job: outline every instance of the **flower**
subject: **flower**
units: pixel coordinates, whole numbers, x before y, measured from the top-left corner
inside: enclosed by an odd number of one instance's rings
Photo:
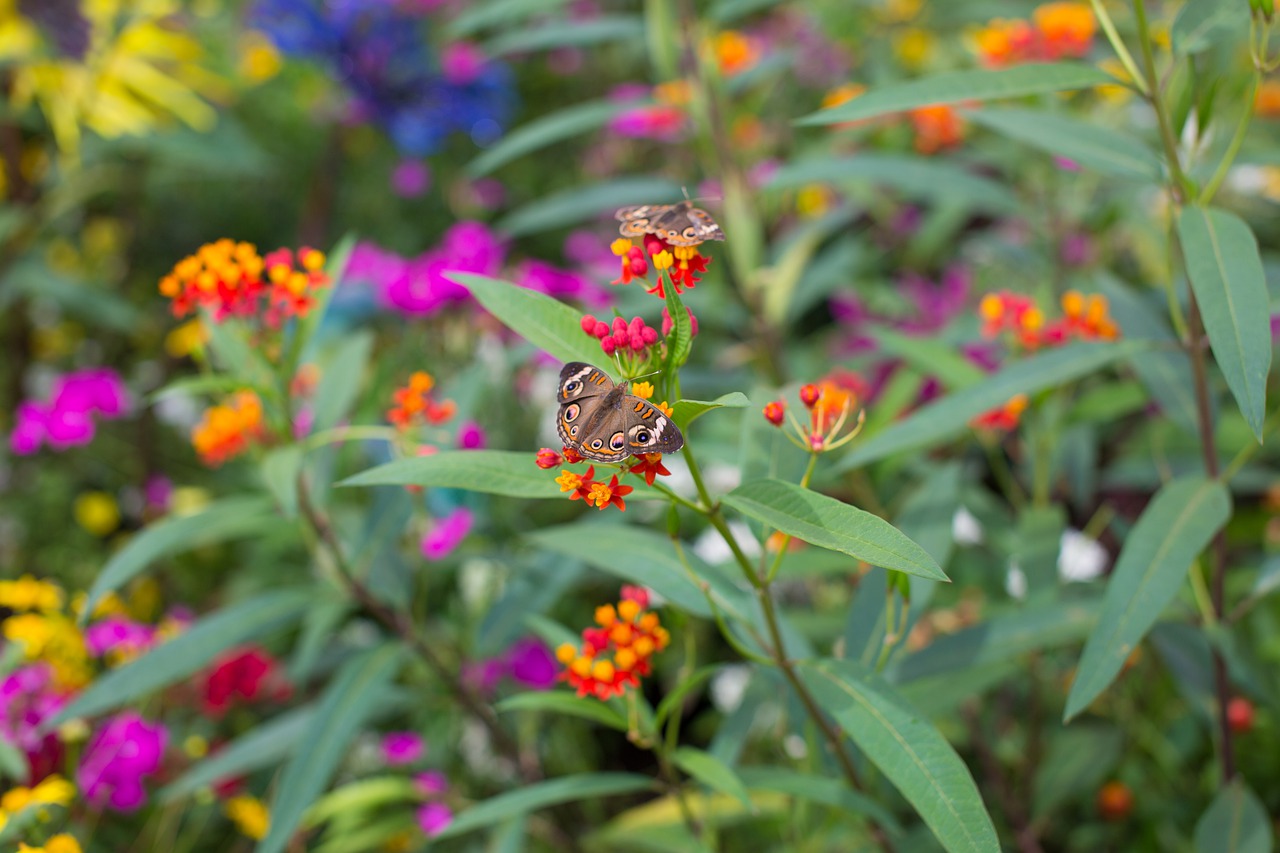
[[[571,499],[581,496],[576,493],[582,488],[584,482],[588,482],[594,471],[594,466],[591,466],[585,476],[576,473],[567,469],[563,469],[555,481],[560,487],[561,492],[573,492]]]
[[[48,838],[42,847],[31,847],[19,841],[17,853],[82,853],[83,849],[75,837],[67,833],[58,833]]]
[[[644,587],[633,585],[623,585],[620,596],[622,600],[633,601],[637,603],[643,610],[649,607],[651,595],[648,589]]]
[[[473,421],[466,421],[459,429],[457,439],[458,448],[469,450],[483,449],[487,443],[487,438],[484,430],[479,424]]]
[[[639,687],[639,678],[650,674],[652,656],[667,647],[670,637],[656,613],[646,612],[645,605],[634,598],[624,598],[615,605],[610,604],[597,608],[595,616],[596,627],[583,629],[581,649],[567,643],[557,648],[556,657],[566,667],[560,677],[576,689],[579,696],[592,695],[601,700],[622,695],[627,687]]]
[[[815,384],[810,383],[802,386],[799,391],[799,397],[806,408],[812,409],[819,399],[822,392],[820,388]]]
[[[629,322],[624,317],[614,317],[611,326],[597,320],[591,315],[586,315],[582,318],[581,327],[589,334],[601,340],[601,348],[606,355],[613,356],[615,352],[639,361],[648,360],[650,353],[650,349],[658,340],[659,336],[657,330],[646,325],[642,317],[636,316]],[[590,320],[591,329],[587,329]]]
[[[270,826],[269,812],[265,804],[259,799],[250,795],[238,795],[229,798],[223,805],[223,812],[242,834],[254,840],[262,840],[266,835]]]
[[[710,49],[723,75],[730,77],[740,74],[751,69],[759,62],[762,51],[758,41],[743,33],[735,30],[728,30],[718,34],[710,41]]]
[[[1105,297],[1097,294],[1086,296],[1076,291],[1069,291],[1062,296],[1061,303],[1064,317],[1047,323],[1043,313],[1029,297],[1003,292],[986,294],[978,306],[983,323],[983,337],[994,337],[1004,332],[1011,333],[1016,343],[1031,350],[1044,346],[1058,346],[1073,340],[1113,340],[1119,337],[1120,329],[1109,314],[1109,306]]]
[[[591,483],[586,498],[587,502],[595,505],[598,509],[603,510],[612,504],[617,506],[620,511],[625,511],[625,503],[623,497],[633,491],[633,487],[618,485],[618,475],[614,475],[608,484],[597,482]]]
[[[143,778],[156,772],[160,767],[168,739],[168,732],[162,724],[148,722],[135,712],[126,711],[108,719],[100,726],[87,743],[76,773],[77,782],[86,800],[98,807],[106,806],[119,811],[134,811],[146,801]]]
[[[381,749],[384,760],[388,765],[398,766],[415,763],[425,755],[425,745],[422,737],[418,733],[407,731],[399,731],[386,734],[382,740]]]
[[[680,85],[662,84],[650,90],[632,85],[616,87],[610,94],[610,100],[623,103],[638,102],[650,97],[655,103],[632,106],[617,113],[609,122],[608,127],[611,132],[619,136],[631,138],[645,138],[668,142],[678,141],[688,129],[687,115],[688,87]]]
[[[47,402],[28,400],[19,404],[15,411],[15,426],[9,437],[10,448],[17,455],[31,455],[46,443],[55,451],[88,444],[96,434],[95,419],[112,420],[124,416],[129,404],[127,391],[118,373],[108,368],[96,368],[64,374],[54,382]]]
[[[785,402],[780,400],[771,402],[764,407],[763,414],[767,421],[775,426],[781,426],[785,417]]]
[[[216,323],[230,316],[253,317],[260,314],[267,327],[276,328],[287,318],[305,316],[315,304],[315,292],[331,282],[323,270],[325,255],[306,246],[298,250],[296,261],[292,250],[281,248],[262,258],[253,244],[224,239],[201,246],[196,253],[178,262],[159,284],[160,293],[171,300],[174,316],[182,317],[200,308],[207,310]]]
[[[865,413],[859,413],[855,424],[847,434],[840,435],[858,401],[858,388],[862,385],[860,377],[847,372],[835,374],[817,383],[807,383],[800,388],[799,396],[803,405],[811,411],[807,426],[793,416],[790,421],[792,430],[784,433],[793,444],[809,452],[818,453],[835,449],[850,441],[860,433]],[[763,410],[764,418],[774,425],[781,427],[788,414],[785,401],[778,400],[768,404]]]
[[[444,793],[448,787],[447,779],[442,772],[432,770],[415,774],[414,779],[415,787],[422,796],[427,797],[437,796]]]
[[[78,495],[72,505],[72,513],[78,525],[93,536],[106,537],[112,533],[119,527],[121,516],[119,505],[113,496],[101,491],[89,491]]]
[[[643,476],[647,485],[652,486],[657,476],[670,476],[671,472],[662,464],[662,453],[645,453],[635,457],[628,471],[633,474]]]
[[[391,185],[394,192],[400,197],[409,199],[421,196],[429,189],[431,182],[431,172],[429,166],[423,161],[416,159],[404,159],[397,164],[391,175]]]
[[[1242,734],[1252,729],[1255,716],[1255,709],[1252,703],[1246,698],[1237,696],[1232,698],[1228,701],[1225,713],[1228,725],[1232,732],[1236,734]]]
[[[505,661],[509,673],[512,678],[525,686],[535,690],[546,690],[551,688],[557,679],[558,671],[555,658],[551,651],[540,639],[528,637],[516,641],[506,652]]]
[[[32,788],[16,787],[6,791],[0,799],[0,816],[15,813],[33,805],[56,805],[66,807],[75,797],[75,786],[58,774],[50,774]]]
[[[1280,80],[1272,79],[1266,79],[1260,84],[1255,95],[1254,112],[1259,118],[1272,119],[1280,118]]]
[[[1002,432],[1008,432],[1016,429],[1020,422],[1021,417],[1028,404],[1028,397],[1024,394],[1019,394],[1012,398],[1003,406],[987,412],[973,419],[970,424],[976,428]]]
[[[909,113],[915,133],[915,149],[922,154],[931,154],[958,146],[964,139],[965,126],[958,112],[949,105],[941,104],[916,108]]]
[[[63,590],[56,584],[49,581],[39,580],[30,574],[24,574],[16,580],[0,580],[0,608],[17,612],[38,611],[57,611],[62,608],[64,601]]]
[[[42,780],[62,764],[64,749],[55,729],[46,731],[45,723],[56,715],[70,697],[54,683],[53,667],[43,660],[35,663],[18,667],[0,679],[0,738],[25,753],[31,780]]]
[[[9,616],[0,627],[6,640],[19,646],[26,661],[45,661],[51,666],[53,688],[63,692],[81,688],[90,681],[91,673],[84,637],[74,620],[60,611],[38,613],[32,612]]]
[[[1099,789],[1096,799],[1097,810],[1104,820],[1115,822],[1123,820],[1131,813],[1134,805],[1134,796],[1132,790],[1122,782],[1112,781],[1105,784]]]
[[[655,389],[651,382],[643,381],[630,384],[630,393],[634,396],[639,397],[646,400],[650,400],[655,392]]]
[[[975,34],[976,48],[984,64],[990,67],[1001,67],[1028,62],[1053,61],[1067,57],[1076,58],[1085,56],[1090,50],[1097,23],[1090,6],[1080,2],[1053,2],[1036,7],[1030,20],[994,20]]]
[[[425,559],[434,561],[442,559],[449,555],[468,535],[473,525],[474,517],[471,511],[465,507],[459,507],[447,516],[436,521],[432,528],[421,540],[421,552]]]
[[[226,403],[208,409],[192,432],[192,444],[205,465],[216,466],[247,451],[251,444],[265,437],[262,404],[256,393],[247,389],[236,392]]]
[[[433,424],[439,424],[451,418],[457,409],[452,401],[437,402],[430,394],[435,384],[434,379],[430,374],[423,371],[417,371],[411,375],[408,383],[393,393],[394,407],[388,410],[387,419],[401,430],[422,422]]]
[[[202,699],[205,711],[212,716],[220,716],[238,701],[251,702],[258,698],[269,685],[277,685],[277,692],[287,692],[278,663],[272,655],[260,647],[252,646],[226,652],[214,660],[205,676]]]
[[[545,470],[560,466],[564,460],[562,455],[551,449],[543,447],[539,450],[536,456],[535,463],[538,467]]]
[[[443,831],[453,821],[453,814],[450,808],[442,803],[433,802],[424,804],[417,809],[416,816],[419,826],[424,834],[428,837],[432,837]]]
[[[84,633],[86,647],[90,655],[97,658],[113,654],[120,660],[132,659],[152,646],[157,639],[155,628],[120,616],[111,616],[89,626]]]

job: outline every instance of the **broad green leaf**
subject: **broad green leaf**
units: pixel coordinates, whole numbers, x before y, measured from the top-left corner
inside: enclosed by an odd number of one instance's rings
[[[1261,443],[1265,413],[1266,383],[1271,364],[1270,305],[1266,282],[1256,240],[1249,226],[1235,215],[1213,208],[1185,207],[1178,216],[1177,227],[1188,276],[1199,305],[1214,356],[1241,411]]]
[[[369,469],[340,482],[341,486],[413,485],[429,487],[452,488],[524,498],[554,498],[562,495],[552,473],[538,468],[531,453],[489,450],[457,451],[444,451],[428,456],[401,459]]]
[[[931,470],[920,485],[902,504],[895,521],[897,528],[918,544],[942,566],[946,566],[954,550],[953,521],[961,502],[961,491],[964,480],[964,467],[959,461],[939,464]]]
[[[916,810],[945,849],[953,853],[998,853],[1000,848],[993,825],[968,768],[940,733],[878,676],[854,661],[824,661],[799,664],[799,674],[822,709],[831,715],[855,744],[881,771]]]
[[[294,642],[292,656],[288,666],[289,679],[297,688],[306,684],[315,673],[317,665],[326,646],[341,627],[355,606],[351,599],[318,597],[304,618],[298,637]]]
[[[542,548],[576,558],[626,581],[649,587],[681,608],[704,618],[713,615],[698,584],[705,581],[720,610],[740,618],[750,612],[749,601],[744,593],[688,550],[685,555],[699,580],[692,580],[677,555],[669,538],[661,534],[624,524],[580,522],[535,531],[525,536],[527,540]]]
[[[1110,773],[1124,752],[1124,734],[1119,728],[1078,724],[1050,731],[1047,751],[1035,770],[1032,800],[1034,816],[1048,816],[1056,813],[1061,805],[1073,798],[1094,793]]]
[[[791,483],[775,480],[761,480],[744,484],[723,498],[723,503],[743,514],[811,544],[850,555],[874,565],[937,580],[948,580],[935,560],[922,548],[883,519],[837,500]]]
[[[120,668],[106,672],[59,712],[49,726],[55,726],[75,717],[89,717],[111,710],[196,672],[224,650],[293,622],[311,605],[313,597],[310,590],[291,589],[270,591],[214,612],[197,621],[187,630]]]
[[[615,101],[592,101],[547,113],[532,121],[510,131],[498,142],[468,164],[467,171],[473,178],[481,177],[510,162],[532,152],[603,126],[629,106]]]
[[[1170,32],[1173,51],[1178,54],[1197,53],[1210,47],[1217,42],[1241,36],[1248,32],[1249,18],[1249,7],[1247,3],[1222,2],[1222,0],[1189,0],[1182,7],[1175,18]]]
[[[332,428],[345,418],[362,391],[364,374],[374,345],[373,335],[366,330],[344,337],[340,345],[334,348],[325,361],[315,396],[313,432]]]
[[[801,119],[797,123],[803,125],[828,125],[869,118],[924,106],[1017,97],[1114,84],[1115,80],[1092,65],[1076,63],[1038,63],[1020,65],[1005,69],[962,71],[890,84],[873,89],[846,103],[826,109]]]
[[[249,536],[280,527],[280,518],[269,499],[259,496],[242,496],[215,501],[196,513],[162,519],[134,535],[123,548],[112,557],[98,574],[90,588],[82,614],[85,622],[103,596],[120,588],[157,559],[225,540]]]
[[[887,154],[860,153],[852,156],[824,157],[801,160],[782,166],[765,186],[766,190],[790,189],[816,183],[831,184],[839,186],[864,184],[894,189],[913,199],[962,202],[967,208],[995,213],[1013,213],[1019,208],[1018,199],[1008,188],[994,181],[979,176],[957,165],[923,157]]]
[[[508,282],[468,273],[453,272],[446,276],[470,290],[485,309],[526,340],[564,362],[582,361],[593,364],[603,364],[602,371],[609,373],[614,370],[611,361],[605,358],[597,340],[583,332],[581,325],[582,313],[551,297]]]
[[[850,790],[845,782],[839,779],[804,774],[782,767],[763,767],[753,766],[737,768],[737,773],[749,790],[759,790],[776,792],[828,806],[842,811],[866,815],[896,835],[901,833],[901,828],[893,814],[871,798]]]
[[[257,726],[201,760],[179,777],[159,791],[158,796],[162,804],[190,795],[224,780],[243,775],[258,769],[278,764],[291,753],[310,725],[315,712],[314,706],[308,705],[288,711]]]
[[[1237,777],[1219,791],[1212,803],[1196,824],[1194,837],[1196,853],[1270,853],[1274,849],[1271,822],[1265,807],[1242,779]]]
[[[676,766],[698,781],[719,792],[737,798],[747,809],[753,809],[751,799],[745,787],[732,768],[709,753],[689,747],[679,747],[671,756]]]
[[[1066,705],[1064,721],[1076,716],[1110,685],[1127,659],[1184,583],[1188,568],[1231,515],[1231,497],[1222,483],[1194,475],[1173,480],[1163,487],[1150,502],[1127,537],[1108,583],[1098,622],[1088,638]]]
[[[1082,166],[1108,175],[1154,181],[1160,178],[1160,165],[1158,159],[1141,140],[1092,122],[1079,120],[1063,114],[1041,110],[989,109],[965,111],[966,116],[974,122],[1011,139],[1071,160]]]
[[[1079,379],[1107,366],[1116,360],[1132,356],[1147,349],[1149,343],[1127,341],[1115,343],[1075,343],[1018,361],[980,382],[926,405],[889,430],[856,447],[837,467],[838,471],[848,470],[905,450],[912,450],[941,442],[965,431],[974,418],[1005,403],[1018,394],[1031,394]]]
[[[629,177],[601,183],[594,183],[565,190],[547,196],[514,210],[497,223],[496,229],[514,237],[522,236],[558,228],[590,220],[604,213],[612,213],[617,209],[630,204],[675,202],[682,198],[681,186],[671,181],[655,177]]]
[[[361,779],[344,785],[324,795],[306,810],[302,822],[303,827],[314,827],[336,818],[345,818],[383,806],[396,806],[421,799],[422,795],[417,784],[411,777],[402,775],[384,775]]]
[[[573,693],[561,691],[539,691],[517,694],[501,701],[494,707],[501,713],[511,711],[531,711],[564,714],[589,720],[622,731],[628,731],[628,724],[624,717],[610,706],[601,702],[580,697]]]
[[[260,469],[263,482],[274,497],[279,508],[286,518],[296,518],[298,510],[298,477],[304,458],[303,448],[297,445],[287,445],[271,451],[264,457]]]
[[[721,396],[712,401],[682,400],[675,403],[673,407],[673,421],[682,429],[687,429],[692,422],[708,412],[718,408],[726,407],[731,408],[744,408],[750,406],[750,400],[741,392],[734,391]]]
[[[595,799],[607,796],[653,790],[655,784],[648,777],[625,773],[588,773],[555,779],[524,786],[473,805],[462,813],[436,838],[444,839],[489,826],[514,816],[528,813],[550,806],[582,799]]]
[[[981,368],[963,356],[958,348],[927,336],[908,336],[887,327],[877,327],[869,330],[869,335],[889,354],[900,358],[917,369],[923,376],[936,376],[948,390],[958,390],[978,383],[987,375]]]
[[[309,748],[296,752],[283,770],[271,809],[271,820],[268,832],[256,847],[257,853],[281,853],[287,846],[305,812],[327,786],[352,741],[368,718],[377,711],[397,673],[401,662],[401,647],[395,644],[386,644],[349,661],[341,667],[326,688],[302,738]]]
[[[640,16],[616,14],[606,14],[578,21],[564,20],[550,21],[540,26],[515,29],[485,44],[485,53],[491,56],[501,56],[509,54],[617,42],[639,43],[644,37],[644,23]]]

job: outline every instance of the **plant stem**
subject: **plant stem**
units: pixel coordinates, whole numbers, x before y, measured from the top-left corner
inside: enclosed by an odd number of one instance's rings
[[[1108,13],[1100,0],[1090,0],[1094,12],[1110,44],[1115,51],[1120,62],[1130,75],[1134,85],[1142,95],[1147,96],[1149,92],[1133,58],[1121,39]]]
[[[1182,170],[1178,154],[1177,143],[1162,97],[1155,65],[1151,36],[1147,19],[1144,0],[1134,0],[1134,9],[1148,90],[1144,95],[1154,109],[1172,183],[1171,189],[1175,202],[1180,204],[1195,196],[1190,181]]]
[[[1207,206],[1225,179],[1240,149],[1253,115],[1253,105],[1261,76],[1255,69],[1252,82],[1247,94],[1243,111],[1230,143],[1213,175],[1200,193],[1198,203]]]

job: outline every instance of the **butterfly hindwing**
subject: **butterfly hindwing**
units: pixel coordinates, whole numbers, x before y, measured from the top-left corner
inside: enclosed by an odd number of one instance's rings
[[[659,408],[636,396],[624,393],[625,384],[613,385],[603,371],[587,363],[574,362],[566,365],[561,371],[557,397],[560,407],[557,414],[557,431],[564,445],[572,448],[585,458],[601,462],[620,462],[633,455],[644,453],[665,453],[679,450],[683,445],[683,436],[669,417]]]
[[[693,246],[709,240],[724,240],[723,232],[708,212],[692,206],[687,200],[673,205],[645,205],[622,208],[617,211],[616,217],[620,222],[619,232],[625,237],[640,237],[646,234],[653,234],[668,243],[679,246]]]

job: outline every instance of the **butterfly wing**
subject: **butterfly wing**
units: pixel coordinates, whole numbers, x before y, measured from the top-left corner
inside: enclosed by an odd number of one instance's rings
[[[654,216],[649,225],[649,230],[664,241],[676,246],[693,246],[709,240],[723,240],[724,236],[719,226],[707,212],[693,207],[688,203],[684,202]]]
[[[651,223],[655,217],[660,215],[671,207],[670,205],[641,205],[621,208],[616,213],[614,217],[620,221],[619,233],[627,237],[641,237],[652,230]]]
[[[627,415],[626,439],[628,455],[636,455],[644,453],[670,453],[680,450],[683,446],[684,440],[681,431],[663,411],[642,398],[626,394],[623,398],[623,410]]]
[[[579,437],[585,426],[603,403],[605,398],[614,387],[608,376],[595,366],[581,362],[572,362],[565,365],[560,374],[556,400],[560,405],[557,415],[557,431],[563,443],[581,452]]]

